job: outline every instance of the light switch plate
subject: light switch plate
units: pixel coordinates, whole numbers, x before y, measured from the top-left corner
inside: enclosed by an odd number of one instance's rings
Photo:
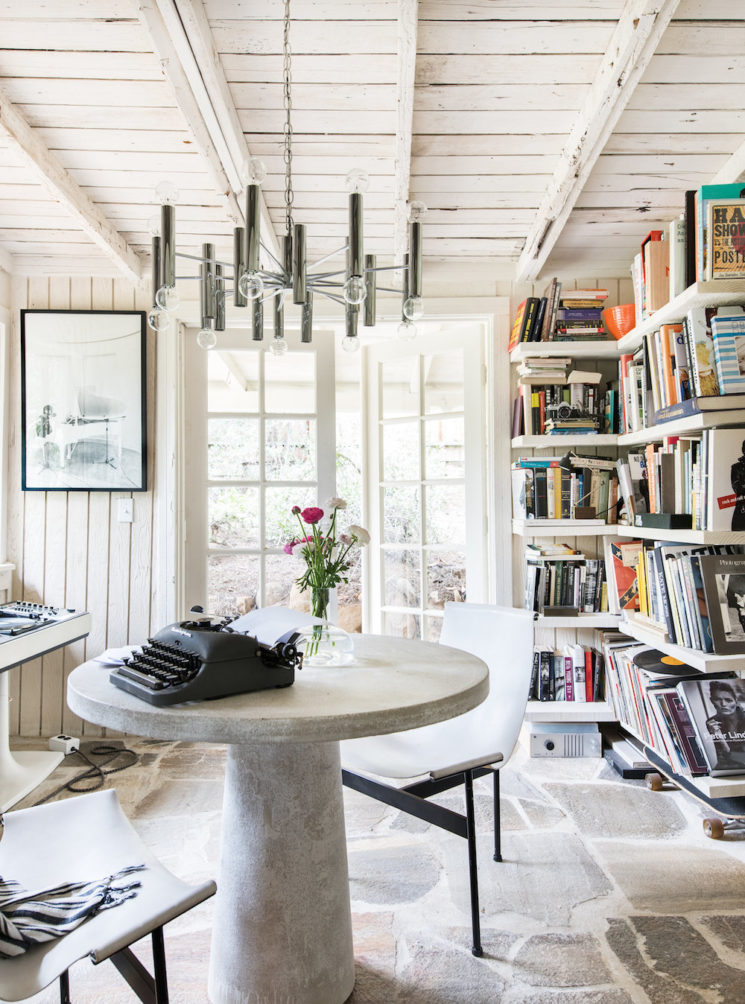
[[[129,498],[120,498],[118,501],[118,522],[133,523],[133,499]]]

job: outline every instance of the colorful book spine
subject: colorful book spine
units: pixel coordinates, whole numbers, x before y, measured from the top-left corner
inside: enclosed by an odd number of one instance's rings
[[[715,361],[720,392],[724,394],[745,392],[745,315],[740,307],[727,308],[727,313],[718,312],[711,319]]]

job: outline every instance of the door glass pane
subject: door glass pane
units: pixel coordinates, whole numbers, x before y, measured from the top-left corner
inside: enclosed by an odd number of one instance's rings
[[[384,563],[384,595],[383,602],[385,606],[406,607],[417,607],[421,605],[421,551],[413,550],[386,550],[383,555]]]
[[[265,352],[265,411],[272,413],[313,413],[316,409],[315,382],[315,354],[311,352],[288,352],[283,356],[278,357]]]
[[[295,554],[290,555],[282,554],[265,554],[265,572],[264,583],[265,597],[264,606],[279,604],[295,609],[309,610],[309,603],[307,595],[300,592],[295,580],[301,576],[305,568],[305,562]]]
[[[258,480],[260,475],[259,454],[259,419],[247,418],[210,418],[208,422],[208,452],[207,456],[209,480]]]
[[[383,634],[390,636],[417,639],[421,638],[421,616],[407,613],[384,612],[382,620],[383,628]]]
[[[466,598],[466,583],[465,556],[462,552],[448,551],[443,550],[434,552],[427,552],[425,579],[426,597],[425,606],[431,608],[444,608],[445,601],[464,602]]]
[[[211,614],[222,616],[236,616],[247,612],[255,607],[259,584],[259,556],[243,554],[236,555],[210,554],[208,558],[207,588],[208,592],[206,611]],[[198,602],[195,598],[187,598],[190,604]]]
[[[302,509],[316,505],[314,488],[307,485],[268,487],[264,490],[265,508],[265,546],[271,548],[282,548],[291,541],[297,539],[301,532],[297,517],[291,513],[292,506],[298,506]]]
[[[314,419],[267,419],[265,423],[265,479],[271,481],[279,480],[286,481],[314,480],[316,468],[316,423]]]
[[[446,412],[462,411],[464,407],[463,376],[463,350],[440,352],[424,357],[424,413],[428,415]]]
[[[383,426],[383,477],[385,481],[419,480],[420,476],[419,466],[420,446],[419,436],[420,424],[417,420],[412,422],[399,423]]]
[[[380,375],[382,390],[382,415],[383,419],[419,415],[419,357],[409,356],[380,362]]]
[[[388,487],[383,490],[383,543],[409,543],[418,542],[421,538],[420,488],[416,486],[402,486],[398,487]]]
[[[257,488],[227,486],[208,488],[208,541],[211,546],[228,547],[258,547],[258,516],[259,493]]]
[[[445,419],[433,419],[425,421],[425,477],[429,479],[450,478],[463,478],[465,473],[464,464],[464,427],[462,417]]]
[[[259,354],[254,351],[231,351],[215,349],[202,355],[207,358],[208,402],[208,412],[224,412],[257,413],[259,408]]]
[[[439,642],[442,626],[442,617],[430,616],[424,615],[424,641]]]
[[[456,485],[434,485],[425,487],[425,515],[426,523],[425,542],[429,544],[464,544],[466,532],[465,521],[465,490],[462,484]]]

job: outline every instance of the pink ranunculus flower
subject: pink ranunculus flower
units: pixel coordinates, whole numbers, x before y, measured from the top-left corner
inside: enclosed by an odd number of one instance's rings
[[[309,507],[301,511],[300,514],[305,523],[312,524],[316,524],[324,517],[324,511],[317,507]]]
[[[283,548],[284,553],[289,555],[293,554],[293,550],[296,545],[299,542],[294,540],[285,544]]]
[[[291,509],[292,514],[298,515],[301,511],[299,506],[293,506]]]

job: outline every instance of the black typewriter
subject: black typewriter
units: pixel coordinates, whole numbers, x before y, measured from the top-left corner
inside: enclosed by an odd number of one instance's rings
[[[300,668],[302,657],[296,650],[292,635],[281,638],[271,647],[260,643],[252,636],[231,630],[229,622],[206,618],[172,624],[159,631],[121,666],[111,672],[110,679],[114,685],[154,705],[160,706],[222,697],[238,693],[290,686],[294,681],[295,668]]]

